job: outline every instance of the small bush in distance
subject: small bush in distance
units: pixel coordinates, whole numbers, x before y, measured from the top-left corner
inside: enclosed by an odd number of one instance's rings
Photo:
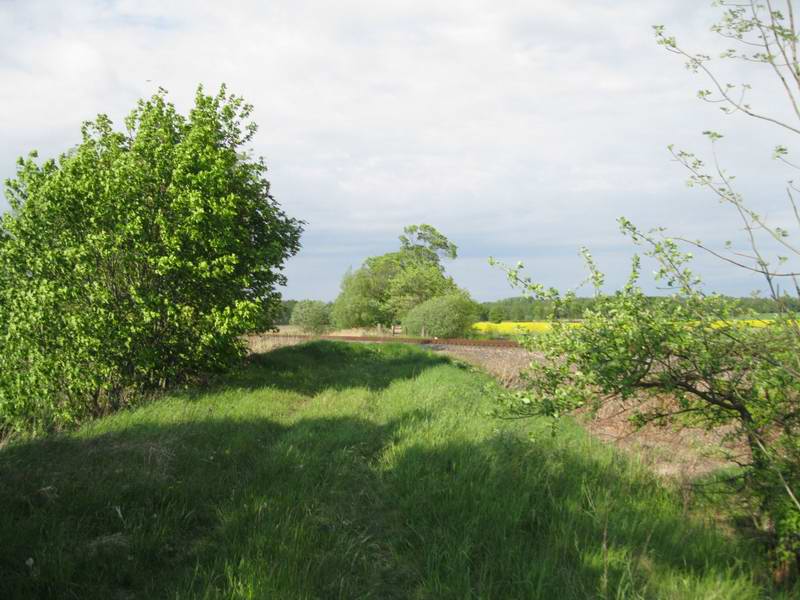
[[[299,326],[304,332],[319,334],[326,332],[331,328],[331,313],[329,305],[321,301],[305,300],[297,302],[294,307],[290,321],[291,325]]]
[[[461,337],[468,333],[472,324],[477,319],[477,306],[465,293],[457,293],[432,298],[417,306],[410,311],[402,322],[404,333],[412,335],[421,335],[446,338]]]

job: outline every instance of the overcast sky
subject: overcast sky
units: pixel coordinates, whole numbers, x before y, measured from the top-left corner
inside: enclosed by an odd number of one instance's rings
[[[695,98],[696,90],[709,85],[654,43],[651,24],[664,24],[690,49],[718,51],[721,47],[709,31],[717,12],[703,0],[338,1],[88,1],[0,0],[0,177],[13,176],[15,158],[35,148],[47,158],[78,142],[80,123],[103,111],[118,123],[139,98],[163,86],[180,109],[186,111],[198,82],[211,92],[222,82],[254,104],[259,130],[254,149],[268,160],[273,193],[288,213],[307,222],[301,253],[289,262],[287,298],[334,299],[343,272],[369,256],[393,250],[404,225],[424,222],[436,226],[459,246],[459,257],[447,270],[480,301],[515,295],[500,271],[487,265],[487,257],[526,262],[530,273],[548,285],[573,287],[585,277],[577,248],[589,246],[614,285],[622,281],[631,246],[618,232],[616,218],[623,215],[645,228],[663,224],[676,233],[718,244],[740,236],[733,214],[703,191],[685,187],[686,173],[670,159],[667,144],[706,153],[705,129],[717,129],[726,135],[719,148],[721,161],[737,176],[750,204],[779,222],[787,217],[782,181],[790,177],[770,156],[774,145],[792,141],[778,129],[726,115]],[[722,65],[724,79],[755,84],[754,103],[779,115],[782,111],[775,83],[755,72]],[[700,264],[712,289],[746,295],[759,281],[705,259]]]

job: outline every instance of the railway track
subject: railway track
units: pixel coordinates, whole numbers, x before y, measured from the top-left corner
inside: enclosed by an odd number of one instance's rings
[[[489,339],[485,340],[462,338],[416,338],[397,336],[355,336],[280,334],[260,334],[267,338],[286,339],[305,339],[309,340],[320,339],[339,341],[386,343],[388,342],[424,345],[461,346],[484,347],[518,348],[519,344],[512,340],[501,340]]]

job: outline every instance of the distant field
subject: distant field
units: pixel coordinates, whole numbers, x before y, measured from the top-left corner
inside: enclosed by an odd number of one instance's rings
[[[371,336],[384,336],[391,335],[391,328],[386,328],[371,327],[369,328],[357,328],[333,330],[327,333],[327,335],[350,336],[370,337]],[[302,328],[296,325],[282,325],[277,327],[279,335],[302,335],[305,333]]]
[[[768,587],[769,576],[761,550],[713,517],[687,507],[686,498],[634,461],[592,439],[568,420],[554,437],[545,421],[501,421],[488,416],[495,382],[475,369],[409,345],[349,344],[324,340],[253,356],[246,368],[206,390],[182,393],[91,423],[75,433],[13,444],[0,449],[0,598],[188,598],[362,599],[649,598],[742,600],[782,596]]]
[[[493,336],[512,336],[526,333],[539,334],[546,333],[552,330],[552,324],[548,321],[529,321],[523,322],[505,321],[497,323],[483,321],[485,322],[477,322],[472,325],[473,331],[480,335]],[[743,326],[761,328],[769,326],[775,320],[767,318],[760,319],[739,319],[730,322],[722,321],[715,322],[713,326],[720,327],[729,326],[734,323],[739,326]],[[567,326],[574,327],[580,326],[580,321],[563,321]]]
[[[551,322],[545,321],[530,321],[524,322],[504,321],[499,323],[491,322],[477,322],[472,325],[473,330],[480,334],[500,336],[509,336],[518,335],[522,333],[544,333],[549,332],[552,328]]]

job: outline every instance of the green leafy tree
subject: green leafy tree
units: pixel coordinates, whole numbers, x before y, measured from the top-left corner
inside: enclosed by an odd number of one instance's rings
[[[466,293],[457,292],[432,298],[416,306],[410,310],[402,322],[404,333],[412,335],[420,335],[443,338],[454,338],[461,337],[467,334],[472,324],[477,320],[478,306]]]
[[[361,268],[344,276],[340,293],[333,305],[333,320],[338,328],[365,327],[398,323],[411,308],[434,296],[456,292],[458,288],[452,278],[447,276],[441,263],[441,256],[456,258],[456,247],[431,225],[407,226],[401,236],[401,250],[366,259]]]
[[[490,309],[488,313],[488,318],[491,322],[498,323],[502,322],[505,318],[505,312],[501,306],[495,303]]]
[[[800,316],[780,284],[788,281],[800,297],[799,270],[790,267],[800,259],[800,250],[784,227],[774,226],[747,205],[732,178],[718,165],[716,150],[723,136],[709,130],[713,159],[710,167],[693,153],[669,148],[677,160],[690,171],[690,184],[707,189],[740,216],[747,250],[713,248],[698,241],[669,237],[663,229],[643,233],[625,218],[620,220],[622,230],[658,262],[657,280],[674,291],[671,301],[647,299],[639,285],[639,260],[635,258],[629,283],[611,296],[602,293],[603,277],[588,253],[584,253],[596,291],[594,303],[584,310],[582,327],[571,328],[554,321],[553,333],[523,342],[541,354],[543,360],[532,365],[527,390],[504,395],[502,413],[519,416],[542,415],[558,417],[586,404],[595,407],[612,394],[629,404],[640,424],[652,422],[727,428],[728,435],[746,446],[747,455],[735,457],[741,467],[734,480],[755,520],[774,539],[773,552],[784,576],[800,562]],[[724,8],[721,22],[712,29],[736,46],[723,54],[722,59],[741,59],[752,65],[764,65],[777,75],[795,121],[780,120],[752,106],[744,98],[750,87],[719,82],[711,68],[711,56],[686,52],[662,27],[656,27],[657,43],[685,59],[690,70],[706,75],[714,88],[699,91],[701,100],[718,103],[727,112],[744,114],[788,134],[799,134],[800,63],[798,59],[798,34],[791,1],[782,13],[770,2],[716,2]],[[709,252],[731,266],[761,275],[778,314],[770,326],[757,328],[733,319],[742,313],[742,302],[706,292],[698,276],[690,269],[691,254],[682,248],[687,245]],[[574,302],[574,296],[546,289],[514,269],[508,269],[511,280],[538,298],[552,302],[554,312]],[[788,147],[779,144],[773,155],[790,169],[798,168],[788,158]],[[790,180],[785,189],[795,217],[798,213],[794,195],[799,191]],[[770,259],[763,240],[781,248],[779,257]],[[666,396],[674,400],[670,403],[648,401]],[[765,305],[750,304],[762,311]]]
[[[438,263],[442,257],[452,260],[457,259],[457,246],[432,226],[427,224],[406,226],[403,233],[400,237],[401,245],[401,251],[415,255],[425,261]]]
[[[426,261],[415,260],[406,262],[397,274],[389,281],[386,299],[383,304],[386,310],[395,321],[401,321],[410,310],[428,300],[435,297],[455,293],[460,290],[451,277],[445,275],[437,264]]]
[[[390,322],[392,318],[385,311],[381,302],[382,291],[378,286],[380,281],[369,269],[363,267],[355,272],[349,271],[345,274],[341,286],[341,292],[333,304],[331,311],[331,318],[333,326],[339,329],[346,329],[356,327],[369,327]]]
[[[293,309],[290,324],[298,326],[304,331],[309,333],[320,334],[329,330],[331,326],[331,310],[329,305],[321,301],[305,300],[296,303]]]
[[[294,300],[281,300],[280,309],[275,318],[274,325],[288,325],[290,322],[292,313],[298,301]]]
[[[281,270],[285,260],[298,251],[302,223],[286,216],[269,192],[265,163],[245,151],[257,129],[250,119],[251,107],[224,89],[212,97],[199,88],[188,116],[180,115],[162,91],[139,103],[126,119],[124,131],[116,131],[106,115],[83,125],[81,143],[55,160],[37,162],[35,153],[18,163],[16,178],[5,183],[11,210],[0,223],[0,335],[0,430],[41,430],[65,424],[127,404],[138,390],[169,385],[197,373],[225,369],[243,356],[242,332],[270,327],[280,307],[277,286],[286,282]]]

